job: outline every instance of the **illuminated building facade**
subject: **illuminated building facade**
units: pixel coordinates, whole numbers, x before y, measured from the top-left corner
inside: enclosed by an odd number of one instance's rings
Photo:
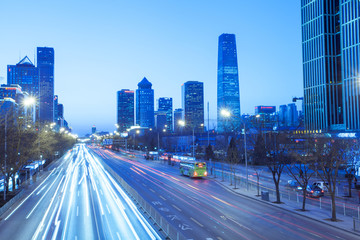
[[[134,125],[134,113],[135,115],[134,108],[134,91],[132,91],[128,89],[123,89],[117,92],[117,117],[118,131],[123,132],[130,128],[130,127]]]
[[[219,36],[218,51],[218,61],[217,84],[217,111],[218,131],[220,132],[232,130],[227,126],[229,123],[229,119],[221,115],[221,110],[225,109],[230,112],[235,117],[231,119],[231,129],[240,125],[240,96],[239,89],[238,66],[237,59],[236,40],[234,34],[223,34]]]

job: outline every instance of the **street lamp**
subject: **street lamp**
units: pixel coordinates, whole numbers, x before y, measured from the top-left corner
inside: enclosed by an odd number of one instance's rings
[[[226,109],[222,109],[220,113],[221,113],[222,116],[228,118],[233,117],[237,118],[243,123],[244,131],[244,150],[245,156],[246,174],[246,180],[247,190],[248,188],[248,169],[247,152],[246,134],[246,126],[244,121],[240,117],[233,115],[230,111]]]

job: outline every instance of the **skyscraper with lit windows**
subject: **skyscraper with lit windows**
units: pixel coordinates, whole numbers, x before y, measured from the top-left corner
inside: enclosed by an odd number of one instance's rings
[[[301,0],[303,64],[304,89],[305,127],[309,130],[315,131],[319,130],[323,131],[342,130],[360,130],[360,87],[358,83],[359,79],[360,61],[359,51],[360,47],[360,34],[359,30],[360,22],[360,2],[357,0]]]
[[[39,70],[39,76],[40,96],[39,100],[40,102],[40,121],[45,122],[53,122],[54,120],[54,61],[54,49],[46,47],[37,47],[37,66]]]
[[[182,106],[184,115],[183,119],[185,122],[185,129],[189,131],[194,129],[196,133],[197,132],[202,132],[204,127],[204,88],[202,82],[194,81],[187,81],[182,86]]]
[[[130,127],[134,125],[134,113],[135,115],[134,108],[134,91],[127,89],[121,89],[123,90],[117,92],[117,117],[118,131],[123,132],[130,128]]]
[[[152,84],[144,77],[141,82],[138,83],[138,88],[136,91],[136,124],[142,127],[154,128],[154,91],[152,88]]]

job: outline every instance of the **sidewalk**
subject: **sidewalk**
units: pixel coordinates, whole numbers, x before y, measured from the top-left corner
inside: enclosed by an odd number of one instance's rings
[[[215,178],[211,176],[209,178],[215,181],[229,191],[233,192],[237,194],[242,195],[255,200],[263,202],[276,207],[290,211],[294,213],[332,226],[352,233],[356,234],[360,236],[360,223],[357,219],[356,224],[356,231],[354,231],[354,221],[352,217],[344,216],[337,214],[338,222],[333,222],[329,220],[331,217],[331,211],[322,209],[308,204],[305,205],[306,211],[304,212],[300,210],[302,207],[302,199],[298,202],[286,199],[285,197],[281,198],[281,204],[272,203],[276,200],[276,196],[270,195],[269,201],[261,200],[261,196],[257,196],[257,189],[251,187],[247,190],[243,185],[238,187],[236,190],[233,185],[231,187],[228,181],[222,181],[222,178],[220,177]]]

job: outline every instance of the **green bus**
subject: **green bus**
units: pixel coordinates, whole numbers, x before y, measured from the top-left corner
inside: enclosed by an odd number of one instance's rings
[[[200,177],[206,177],[208,173],[207,174],[206,163],[204,162],[200,162],[192,160],[183,160],[181,161],[180,162],[180,171],[181,175],[185,175],[191,177],[191,178]]]

